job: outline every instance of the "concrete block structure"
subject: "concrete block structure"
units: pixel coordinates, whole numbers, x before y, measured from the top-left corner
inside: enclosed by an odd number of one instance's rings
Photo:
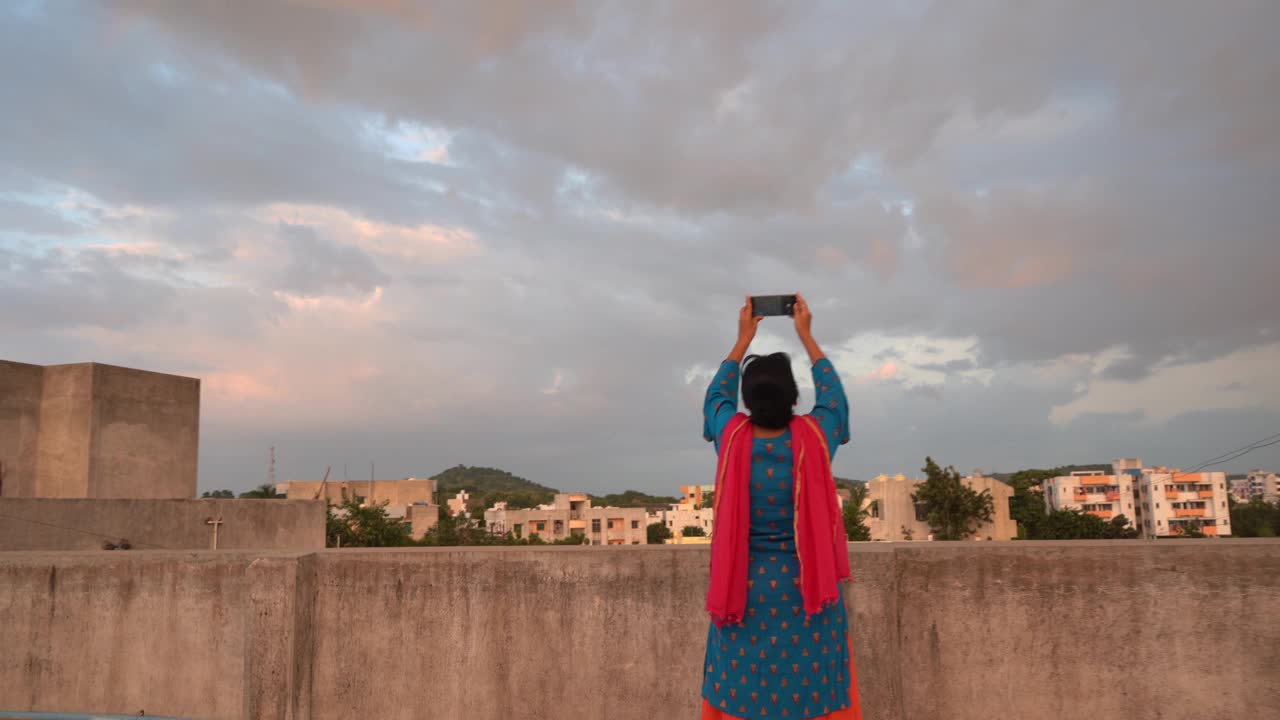
[[[199,428],[200,383],[198,379],[94,363],[42,366],[0,360],[0,497],[85,498],[195,498]]]
[[[867,483],[867,493],[864,505],[868,513],[865,521],[873,541],[919,541],[932,539],[932,531],[911,495],[924,480],[908,479],[904,474],[893,476],[881,475]],[[980,524],[972,540],[1011,540],[1017,538],[1017,525],[1010,515],[1009,502],[1013,495],[1012,487],[995,479],[976,472],[962,480],[966,486],[978,492],[988,491],[993,499],[992,520]]]
[[[84,499],[0,498],[0,551],[46,551],[101,550],[124,543],[132,550],[317,550],[325,547],[325,510],[322,501],[309,500],[189,499]]]
[[[512,533],[518,537],[528,537],[534,534],[547,541],[566,539],[572,534],[583,534],[590,545],[624,545],[645,544],[647,540],[647,517],[645,508],[593,507],[588,495],[580,493],[561,493],[556,495],[553,502],[533,509],[508,509],[504,501],[485,511],[485,523],[489,532],[496,534]]]

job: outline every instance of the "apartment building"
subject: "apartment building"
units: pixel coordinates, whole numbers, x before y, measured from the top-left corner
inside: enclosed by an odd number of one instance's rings
[[[528,537],[535,534],[548,542],[567,538],[572,534],[586,535],[588,545],[632,545],[645,543],[647,518],[645,508],[593,507],[587,494],[579,493],[561,493],[556,495],[552,503],[529,509],[508,509],[505,502],[500,502],[485,511],[485,522],[489,532],[496,534],[512,533],[518,537]]]
[[[1186,534],[1189,529],[1197,529],[1207,536],[1223,536],[1231,534],[1227,484],[1224,472],[1204,472],[1184,473],[1177,469],[1160,466],[1144,468],[1138,458],[1116,460],[1117,471],[1122,471],[1134,478],[1134,498],[1137,523],[1145,538],[1175,537]]]
[[[1109,521],[1122,514],[1136,526],[1137,520],[1134,492],[1135,479],[1133,475],[1116,470],[1110,474],[1104,471],[1078,471],[1066,476],[1060,476],[1046,480],[1042,486],[1046,507],[1049,512],[1071,509],[1080,510]]]
[[[685,527],[700,527],[709,538],[714,531],[714,485],[693,485],[680,487],[682,496],[680,502],[671,505],[664,509],[649,513],[645,522],[663,524],[675,537],[680,538]]]
[[[911,496],[923,480],[908,479],[904,474],[894,476],[880,475],[867,483],[867,498],[863,503],[869,513],[865,521],[873,541],[913,541],[932,540],[932,530],[926,521],[921,508]],[[1009,504],[1014,492],[1009,485],[976,471],[962,480],[965,485],[978,492],[989,491],[993,499],[993,512],[991,521],[982,523],[971,539],[976,540],[1011,540],[1017,538],[1017,523],[1011,518]]]
[[[1246,503],[1256,499],[1271,503],[1280,502],[1280,478],[1276,473],[1260,470],[1252,470],[1243,478],[1238,478],[1230,481],[1229,486],[1230,493],[1238,502]]]

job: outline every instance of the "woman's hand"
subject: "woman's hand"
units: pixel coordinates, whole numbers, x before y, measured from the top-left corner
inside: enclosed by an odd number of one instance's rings
[[[734,347],[727,359],[736,362],[741,362],[756,333],[757,328],[762,318],[753,315],[750,296],[747,295],[745,305],[739,310],[738,327],[738,337]]]
[[[738,342],[747,346],[753,340],[759,324],[763,317],[753,315],[753,310],[750,296],[747,296],[745,304],[739,311],[738,328]]]
[[[797,334],[810,359],[811,363],[816,363],[826,356],[813,338],[811,332],[812,315],[806,301],[797,293],[793,314]]]
[[[811,336],[811,324],[812,316],[807,303],[801,295],[797,294],[795,304],[793,310],[793,315],[796,331],[801,340]]]

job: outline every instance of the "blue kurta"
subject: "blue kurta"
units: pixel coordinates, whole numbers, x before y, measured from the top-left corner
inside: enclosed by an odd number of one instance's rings
[[[789,430],[775,439],[754,439],[751,471],[748,590],[746,616],[741,624],[718,628],[712,623],[708,635],[702,696],[714,707],[741,718],[809,718],[848,708],[850,683],[847,616],[841,601],[806,619],[799,587],[799,562],[795,549],[791,438]],[[824,358],[812,367],[817,402],[812,414],[824,432],[832,458],[839,444],[848,440],[848,407],[842,385],[831,363]],[[739,363],[725,360],[708,389],[704,409],[704,436],[716,440],[737,410]]]

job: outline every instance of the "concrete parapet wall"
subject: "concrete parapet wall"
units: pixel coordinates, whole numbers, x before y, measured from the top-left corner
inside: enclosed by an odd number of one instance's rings
[[[707,621],[702,606],[708,556],[705,547],[648,546],[611,548],[487,548],[323,551],[312,553],[4,553],[0,559],[0,709],[137,713],[217,718],[696,718]],[[1212,540],[1207,541],[852,544],[853,583],[847,594],[865,716],[877,720],[975,719],[996,717],[1197,720],[1207,717],[1272,717],[1280,696],[1280,541]]]
[[[197,500],[0,498],[0,551],[101,550],[104,542],[127,539],[135,550],[160,549],[212,549],[214,528],[205,521],[218,518],[218,549],[318,550],[325,546],[325,502],[318,500],[201,499]]]

